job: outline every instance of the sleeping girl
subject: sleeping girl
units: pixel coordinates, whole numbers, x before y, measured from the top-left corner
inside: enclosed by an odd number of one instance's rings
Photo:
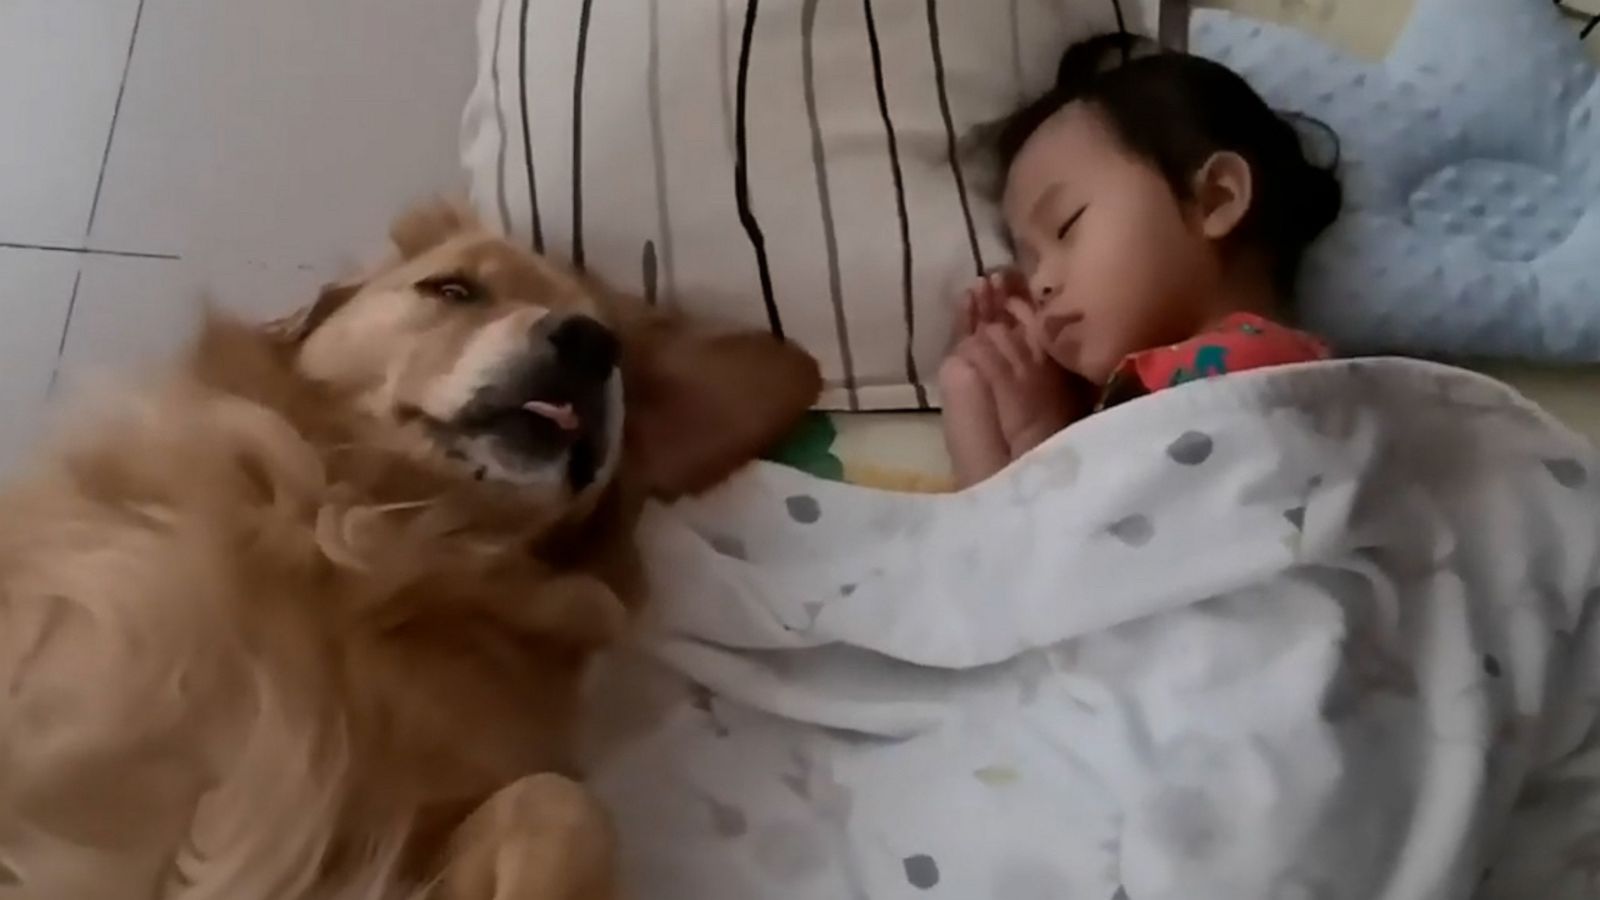
[[[1013,266],[980,279],[962,297],[954,346],[939,372],[945,436],[957,479],[963,487],[984,480],[1084,415],[1164,388],[1244,370],[1323,359],[1329,352],[1315,337],[1282,324],[1304,249],[1338,216],[1343,192],[1334,170],[1309,161],[1294,123],[1273,111],[1237,74],[1213,62],[1183,53],[1151,51],[1127,35],[1104,35],[1067,49],[1053,89],[1000,124],[995,147],[1005,176],[1001,208],[1016,258]]]

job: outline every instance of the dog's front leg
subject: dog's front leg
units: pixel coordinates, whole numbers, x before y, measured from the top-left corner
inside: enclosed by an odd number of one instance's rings
[[[471,815],[454,835],[444,874],[435,894],[436,900],[615,900],[618,896],[615,880],[615,838],[607,816],[584,786],[556,774],[528,776],[500,790]]]

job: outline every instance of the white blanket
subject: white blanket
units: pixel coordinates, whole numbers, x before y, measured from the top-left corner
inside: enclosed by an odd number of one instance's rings
[[[619,662],[598,687],[606,718],[595,782],[618,815],[631,887],[640,900],[883,900],[928,896],[969,900],[1282,900],[1590,897],[1600,886],[1600,627],[1600,464],[1588,445],[1496,383],[1452,368],[1370,359],[1249,373],[1174,389],[1085,420],[978,490],[942,498],[877,494],[763,466],[707,498],[651,513],[643,535],[657,595],[639,659]]]

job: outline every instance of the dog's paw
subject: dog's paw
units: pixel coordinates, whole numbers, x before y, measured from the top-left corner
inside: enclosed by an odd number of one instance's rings
[[[606,814],[588,790],[575,781],[552,773],[525,777],[498,792],[468,818],[456,834],[452,858],[438,889],[437,900],[614,900],[617,896],[615,881],[615,836]]]
[[[539,586],[517,612],[519,623],[526,630],[543,638],[581,646],[602,646],[612,643],[622,636],[630,621],[627,609],[614,590],[598,578],[585,574],[568,574],[555,577]]]

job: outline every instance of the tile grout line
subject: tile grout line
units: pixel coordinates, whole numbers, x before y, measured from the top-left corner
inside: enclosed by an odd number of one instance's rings
[[[68,306],[67,312],[58,341],[57,358],[46,387],[45,398],[47,402],[54,396],[60,374],[62,359],[72,316],[72,311],[78,296],[82,273],[82,268],[80,265],[75,275]]]
[[[0,249],[25,250],[93,256],[106,256],[176,261],[182,259],[178,254],[74,246],[0,241]]]
[[[135,51],[146,0],[139,0],[132,28],[120,84],[114,107],[97,179],[85,232],[85,244],[91,234],[95,224],[111,153],[126,89],[126,85]]]
[[[138,0],[129,40],[122,73],[103,152],[84,235],[84,243],[87,244],[96,220],[108,166],[136,46],[146,0]],[[72,322],[81,282],[82,270],[81,264],[77,271],[60,333],[56,360],[46,391],[47,399],[53,395],[58,381],[65,347]]]

